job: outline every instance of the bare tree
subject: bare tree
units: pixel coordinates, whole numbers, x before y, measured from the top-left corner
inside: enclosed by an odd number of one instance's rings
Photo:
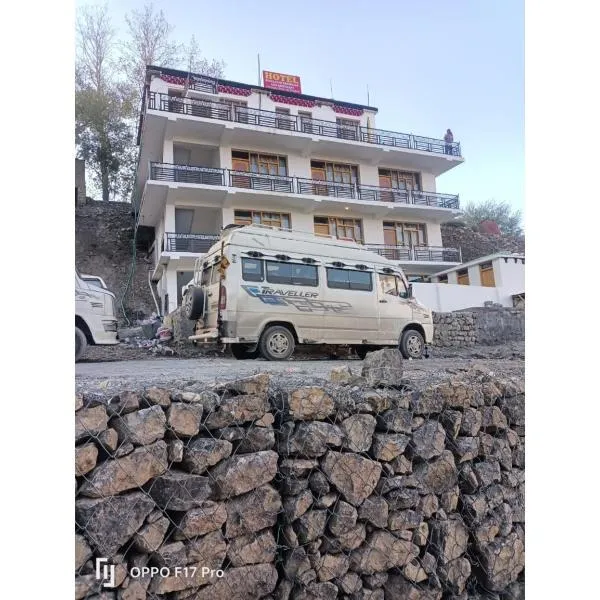
[[[189,42],[183,47],[185,62],[184,68],[189,72],[218,78],[222,77],[226,66],[225,62],[221,60],[219,61],[215,59],[211,61],[203,57],[198,42],[193,34]]]
[[[129,35],[129,39],[122,44],[122,70],[126,78],[135,88],[140,98],[142,94],[145,80],[147,65],[174,67],[179,63],[181,54],[181,46],[175,42],[171,41],[173,26],[168,23],[162,10],[155,12],[153,3],[147,3],[142,10],[133,10],[125,18]]]

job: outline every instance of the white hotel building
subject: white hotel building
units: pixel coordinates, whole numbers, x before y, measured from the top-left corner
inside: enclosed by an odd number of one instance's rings
[[[373,107],[206,77],[166,68],[149,67],[138,136],[140,151],[135,190],[138,234],[154,239],[152,280],[156,282],[163,314],[173,311],[181,301],[180,289],[191,278],[195,260],[214,243],[223,227],[232,224],[260,223],[357,241],[399,263],[409,278],[433,274],[462,263],[459,248],[442,248],[440,225],[459,214],[459,196],[436,191],[436,177],[463,162],[459,143],[447,144],[442,140],[384,130],[376,127],[377,109]]]

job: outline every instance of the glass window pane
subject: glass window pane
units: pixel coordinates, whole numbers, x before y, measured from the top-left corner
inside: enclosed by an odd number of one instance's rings
[[[349,280],[348,275],[349,271],[339,269],[327,268],[327,279],[328,287],[333,288],[349,289]]]
[[[295,285],[318,286],[318,282],[317,267],[310,265],[292,264],[292,283]]]
[[[381,291],[383,295],[391,295],[395,296],[398,295],[396,284],[396,278],[392,275],[381,275],[380,273],[379,277],[380,281],[380,285]]]
[[[359,290],[372,290],[372,278],[371,273],[367,272],[357,271],[348,271],[349,275],[350,283],[350,289]]]
[[[407,298],[408,294],[406,286],[404,282],[401,277],[396,277],[396,282],[398,290],[398,295],[403,298]]]
[[[242,276],[245,281],[264,281],[263,266],[263,261],[255,259],[243,258],[242,261]]]
[[[292,268],[291,264],[268,261],[266,264],[267,266],[267,270],[266,277],[268,282],[273,283],[283,283],[292,284]]]

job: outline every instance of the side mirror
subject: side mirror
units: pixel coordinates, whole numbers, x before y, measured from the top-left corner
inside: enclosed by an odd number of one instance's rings
[[[413,285],[411,284],[409,284],[407,292],[407,296],[408,298],[412,298],[413,296]]]

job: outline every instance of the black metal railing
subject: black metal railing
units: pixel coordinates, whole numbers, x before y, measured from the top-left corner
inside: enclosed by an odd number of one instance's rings
[[[442,262],[462,262],[460,248],[450,248],[422,246],[384,245],[379,244],[375,245],[367,244],[366,248],[372,251],[391,260],[400,261]]]
[[[356,185],[352,184],[301,178],[296,178],[296,186],[298,194],[303,194],[325,196],[329,196],[352,199],[357,197],[357,189]]]
[[[360,199],[371,201],[389,202],[419,205],[455,209],[459,209],[459,199],[458,195],[444,194],[432,192],[426,192],[414,190],[407,190],[376,186],[364,185],[360,185],[358,189]]]
[[[295,193],[294,186],[294,182],[292,177],[263,174],[243,171],[229,170],[229,185],[232,187],[268,191],[274,191],[288,193]]]
[[[148,109],[166,111],[206,118],[231,121],[257,126],[273,128],[314,135],[368,143],[376,145],[410,149],[432,153],[461,157],[460,142],[446,143],[444,140],[359,126],[348,125],[332,121],[319,120],[299,115],[289,115],[263,110],[230,105],[223,102],[174,97],[156,92],[148,92]]]
[[[188,234],[167,232],[165,236],[164,250],[168,252],[179,252],[204,253],[208,251],[216,241],[220,240],[220,236],[215,234],[200,234],[190,233]]]
[[[225,169],[161,163],[151,163],[151,171],[150,176],[153,180],[177,182],[208,185],[225,186]]]

